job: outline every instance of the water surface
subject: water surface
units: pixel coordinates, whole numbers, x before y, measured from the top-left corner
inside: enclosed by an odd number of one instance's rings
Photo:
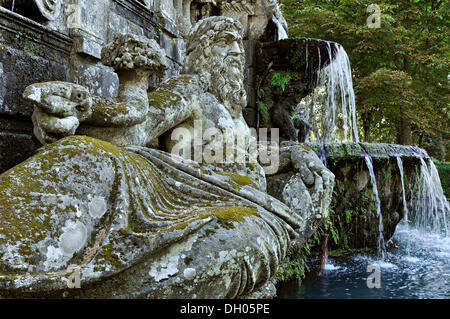
[[[450,298],[450,237],[445,237],[441,235],[426,233],[399,224],[393,239],[397,247],[388,251],[384,258],[380,258],[376,252],[372,254],[359,254],[338,258],[329,258],[324,277],[316,276],[316,271],[311,271],[303,281],[300,287],[295,279],[277,286],[279,298],[310,299],[314,298],[321,299],[357,299],[361,298],[378,299],[429,299],[434,298],[445,299]],[[368,265],[377,265],[380,270],[380,288],[368,288],[367,279],[374,271],[367,272]]]

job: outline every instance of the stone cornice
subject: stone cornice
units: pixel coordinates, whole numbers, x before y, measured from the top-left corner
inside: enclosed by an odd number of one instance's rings
[[[157,19],[154,13],[150,9],[140,2],[136,0],[112,0],[116,3],[129,11],[135,15],[145,20],[150,24],[155,27],[157,23]]]
[[[4,8],[0,6],[0,29],[2,33],[6,33],[15,34],[15,38],[19,35],[24,37],[28,40],[42,45],[66,55],[70,55],[73,43],[73,40],[69,37],[59,32],[49,29],[49,28],[34,21]]]

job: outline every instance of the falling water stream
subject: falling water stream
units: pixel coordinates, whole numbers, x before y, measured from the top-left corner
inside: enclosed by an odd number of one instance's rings
[[[273,15],[272,17],[272,21],[274,22],[277,27],[277,39],[275,40],[280,40],[287,39],[288,37],[288,36],[285,29],[284,28],[277,18]]]
[[[415,194],[411,204],[415,208],[411,210],[410,219],[416,226],[418,228],[425,232],[439,233],[446,237],[450,236],[448,225],[448,219],[450,212],[450,206],[443,192],[437,169],[431,160],[426,161],[422,158],[420,158],[421,163],[419,176],[413,186],[413,190]]]
[[[427,299],[431,298],[446,299],[450,298],[450,237],[448,231],[448,219],[450,212],[450,208],[444,194],[436,168],[431,160],[420,158],[421,165],[416,175],[410,201],[406,198],[403,164],[401,158],[397,156],[397,162],[400,174],[403,192],[402,196],[405,212],[404,220],[398,225],[392,240],[395,244],[382,257],[377,253],[354,254],[338,258],[329,258],[324,276],[318,276],[314,270],[307,274],[301,286],[294,280],[278,285],[278,298],[317,298],[321,299],[332,298],[352,298]],[[371,272],[367,271],[370,265],[378,267],[380,271],[380,288],[369,288],[368,279]],[[311,268],[317,260],[311,259]],[[371,160],[366,158],[369,168]]]
[[[318,275],[316,266],[319,260],[313,258],[309,260],[311,270],[300,286],[296,279],[277,285],[278,298],[450,298],[450,235],[449,228],[450,206],[443,192],[438,173],[434,164],[430,159],[419,158],[421,164],[414,181],[405,184],[404,168],[401,157],[396,157],[401,180],[404,218],[397,226],[389,250],[386,250],[383,233],[383,217],[373,165],[372,158],[366,153],[365,159],[377,205],[377,211],[379,222],[378,250],[370,253],[353,254],[337,258],[329,257],[323,275]],[[299,103],[303,118],[309,119],[313,132],[310,136],[308,142],[318,144],[324,152],[324,143],[359,142],[356,116],[355,97],[353,89],[350,62],[347,54],[342,46],[333,42],[327,42],[327,50],[331,63],[318,67],[316,89]],[[375,266],[380,272],[380,287],[369,287],[368,280],[370,273],[368,266]],[[306,42],[306,56],[308,59],[310,48]],[[411,191],[410,197],[406,195],[406,187]],[[325,153],[320,151],[321,159],[326,158]],[[321,53],[318,47],[319,62]]]
[[[383,218],[381,210],[381,202],[379,196],[376,180],[373,167],[373,163],[372,159],[369,155],[365,155],[365,161],[369,171],[373,192],[375,196],[377,205],[377,215],[379,219],[379,224],[378,229],[379,233],[377,245],[378,251],[382,258],[384,258],[385,254],[385,246],[383,232]]]
[[[404,211],[404,215],[403,222],[404,228],[408,233],[409,229],[409,212],[408,205],[406,199],[406,193],[405,188],[404,175],[403,162],[400,156],[396,157],[397,161],[397,165],[399,169],[401,179],[402,193],[402,200]],[[411,241],[407,240],[407,245],[406,249],[408,256],[410,253],[410,242]]]
[[[308,41],[312,40],[324,42],[326,46],[329,63],[324,66],[320,65],[321,59],[321,48],[317,45],[319,63],[317,71],[317,80],[314,91],[300,102],[308,108],[303,117],[309,119],[309,122],[314,129],[314,136],[311,136],[309,142],[318,143],[328,143],[359,142],[356,114],[355,96],[353,87],[351,67],[349,58],[343,46],[337,43],[328,41],[313,39],[306,39],[306,58],[309,54],[309,50]]]

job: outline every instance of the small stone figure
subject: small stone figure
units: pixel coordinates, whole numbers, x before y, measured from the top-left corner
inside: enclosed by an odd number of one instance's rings
[[[309,124],[298,116],[296,116],[298,115],[294,116],[294,128],[295,126],[298,130],[298,142],[301,143],[305,143],[309,136],[309,135],[311,128]]]
[[[308,123],[303,120],[297,115],[292,116],[289,112],[291,108],[290,104],[280,102],[275,105],[271,113],[272,117],[271,118],[272,122],[280,129],[281,133],[289,139],[289,140],[301,143],[304,143],[309,136],[310,126]]]

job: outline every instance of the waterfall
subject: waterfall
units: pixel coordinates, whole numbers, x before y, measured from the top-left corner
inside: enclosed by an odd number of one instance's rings
[[[372,159],[369,155],[365,155],[365,159],[370,175],[372,186],[372,188],[376,198],[377,208],[377,215],[379,218],[379,231],[378,246],[378,250],[382,255],[384,257],[385,248],[383,232],[384,229],[383,224],[383,217],[381,211],[381,204],[379,196],[378,191],[376,180],[374,172]]]
[[[286,32],[286,31],[282,25],[274,15],[272,17],[272,21],[274,22],[277,27],[277,31],[278,31],[277,35],[277,39],[275,40],[281,40],[289,38]]]
[[[396,156],[397,161],[397,164],[400,172],[402,191],[402,198],[404,210],[404,217],[405,231],[408,232],[409,230],[409,214],[408,205],[406,200],[406,196],[404,180],[404,173],[403,164],[402,160],[400,156]],[[408,239],[406,250],[408,255],[409,255],[410,249],[410,242]]]
[[[357,123],[355,96],[353,87],[351,67],[349,58],[344,48],[338,43],[314,39],[314,41],[321,41],[326,44],[326,49],[330,63],[323,67],[320,65],[321,61],[321,53],[320,44],[318,47],[318,53],[319,65],[317,75],[316,90],[302,102],[309,106],[309,111],[310,117],[309,121],[312,127],[316,127],[319,136],[314,136],[316,142],[330,143],[343,142],[359,142]],[[306,56],[308,56],[308,44],[307,49]],[[307,44],[312,39],[307,39]]]
[[[413,187],[414,197],[411,203],[411,218],[417,228],[424,231],[434,233],[439,233],[448,236],[450,235],[447,218],[450,214],[450,207],[443,192],[438,172],[432,160],[428,159],[428,165],[423,158],[420,158],[421,164],[420,171]]]
[[[405,187],[404,182],[404,175],[403,164],[402,160],[400,156],[397,156],[396,158],[397,160],[397,164],[400,172],[402,191],[402,196],[404,211],[404,218],[406,222],[407,224],[408,222],[408,207],[406,199]]]

